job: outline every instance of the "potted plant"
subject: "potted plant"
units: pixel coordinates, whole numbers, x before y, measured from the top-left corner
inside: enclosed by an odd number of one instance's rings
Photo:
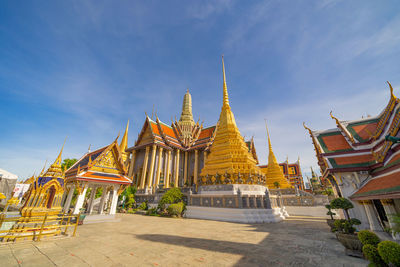
[[[337,214],[333,212],[332,213],[332,209],[331,205],[328,204],[324,206],[328,209],[327,215],[329,215],[331,219],[327,219],[327,223],[330,227],[332,230],[334,227],[334,221],[335,221],[333,217],[333,216]]]
[[[358,257],[363,258],[362,249],[362,244],[358,237],[356,233],[355,235],[356,229],[353,225],[359,225],[362,223],[358,219],[350,218],[348,210],[354,207],[352,203],[348,199],[344,198],[336,198],[330,202],[331,209],[341,209],[345,212],[346,219],[335,220],[334,227],[332,231],[336,232],[337,239],[340,241],[345,248],[346,255]]]

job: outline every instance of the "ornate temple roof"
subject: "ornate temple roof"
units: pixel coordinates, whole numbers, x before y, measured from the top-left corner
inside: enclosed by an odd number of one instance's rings
[[[331,114],[332,119],[334,119],[337,127],[332,129],[320,131],[313,131],[304,125],[309,132],[316,152],[321,171],[325,177],[328,173],[350,171],[369,171],[373,173],[386,168],[400,152],[396,152],[400,149],[397,144],[385,139],[386,135],[397,136],[400,128],[400,101],[394,96],[392,85],[388,82],[390,90],[390,98],[389,102],[385,108],[378,116],[349,121],[339,120]]]
[[[126,146],[125,141],[127,142],[127,137],[123,136],[120,146],[116,140],[109,145],[98,149],[94,151],[85,153],[79,160],[66,171],[65,176],[67,182],[80,181],[93,181],[107,183],[130,184],[132,181],[126,176],[127,172],[126,166],[124,163],[124,155],[120,149]],[[127,135],[127,130],[125,132]]]

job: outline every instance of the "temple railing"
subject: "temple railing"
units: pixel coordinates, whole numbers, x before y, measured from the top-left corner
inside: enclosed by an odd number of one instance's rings
[[[203,195],[193,194],[188,197],[188,205],[193,206],[205,207],[222,208],[232,208],[255,209],[269,209],[272,207],[280,207],[279,203],[276,199],[276,197],[269,198],[262,195],[239,195],[241,194],[233,195]]]
[[[77,227],[80,221],[80,213],[75,215],[71,214],[63,213],[56,215],[51,215],[45,214],[44,216],[28,217],[7,217],[3,212],[0,216],[0,241],[5,242],[15,242],[19,240],[27,240],[40,241],[42,237],[46,237],[59,235],[72,236],[76,236]]]

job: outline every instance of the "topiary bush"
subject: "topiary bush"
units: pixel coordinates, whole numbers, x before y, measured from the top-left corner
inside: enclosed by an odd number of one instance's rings
[[[184,210],[184,203],[182,202],[178,202],[180,203],[171,204],[167,209],[168,215],[173,216],[180,217],[182,214]]]
[[[362,247],[362,251],[364,255],[370,262],[369,266],[383,267],[387,266],[380,256],[376,247],[376,246],[369,244],[367,244]]]
[[[371,245],[375,247],[379,244],[380,240],[378,236],[374,233],[368,230],[363,230],[359,232],[358,233],[358,237],[362,244],[365,245]]]
[[[400,266],[400,246],[398,243],[391,241],[383,241],[378,244],[378,252],[381,257],[385,263],[389,264],[393,264],[395,266]]]
[[[332,221],[334,219],[333,216],[337,214],[331,211],[332,208],[331,205],[327,204],[329,205],[325,205],[325,206],[328,210],[327,215],[330,215]]]
[[[357,230],[352,226],[355,225],[359,225],[362,223],[357,219],[353,218],[349,220],[343,219],[335,220],[334,224],[334,228],[332,230],[333,232],[337,232],[347,234],[355,234],[353,233]]]
[[[350,209],[354,208],[354,206],[351,201],[345,198],[341,197],[335,199],[330,202],[330,205],[332,209],[343,209],[346,215],[346,218],[349,219],[350,217],[348,211]]]

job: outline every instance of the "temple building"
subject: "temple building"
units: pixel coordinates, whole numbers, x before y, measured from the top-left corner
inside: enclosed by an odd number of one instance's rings
[[[207,127],[203,127],[203,123],[194,122],[192,112],[192,101],[189,89],[184,96],[181,116],[178,122],[175,120],[170,126],[160,121],[157,115],[155,121],[146,115],[145,121],[141,131],[134,145],[126,150],[129,154],[129,167],[128,176],[132,177],[133,183],[138,187],[138,193],[155,193],[157,188],[167,188],[175,186],[184,187],[196,184],[200,171],[204,164],[204,160],[207,156],[210,146],[213,140],[216,126]]]
[[[266,176],[266,183],[269,189],[278,188],[283,188],[281,189],[293,188],[292,184],[289,181],[284,175],[282,169],[278,163],[272,148],[269,132],[267,127],[267,134],[269,150],[268,165],[262,169]]]
[[[350,198],[354,204],[355,208],[350,210],[351,216],[360,219],[362,223],[361,229],[368,228],[379,232],[392,225],[390,214],[400,213],[400,148],[399,144],[400,114],[400,100],[394,95],[392,86],[388,83],[391,91],[389,102],[385,108],[378,116],[349,121],[340,120],[331,114],[332,119],[336,122],[336,127],[328,130],[314,131],[304,125],[311,137],[321,171],[323,179],[328,179],[332,185],[337,195]]]
[[[63,147],[54,163],[49,167],[47,171],[42,171],[38,177],[32,178],[31,185],[27,193],[27,198],[21,209],[21,222],[28,222],[31,217],[48,215],[50,218],[58,215],[62,211],[61,203],[64,191],[64,180],[65,174],[61,167]]]
[[[82,156],[79,160],[66,171],[65,176],[65,181],[66,193],[64,196],[64,211],[69,212],[75,189],[78,193],[77,198],[72,210],[75,215],[80,212],[88,214],[104,214],[115,215],[117,206],[118,196],[126,187],[133,182],[127,176],[127,171],[126,160],[128,157],[128,153],[123,151],[127,149],[129,121],[124,135],[120,144],[118,144],[118,137],[110,144],[94,151],[89,151]],[[95,204],[95,196],[97,191],[101,192],[101,197],[96,210],[94,210]]]

